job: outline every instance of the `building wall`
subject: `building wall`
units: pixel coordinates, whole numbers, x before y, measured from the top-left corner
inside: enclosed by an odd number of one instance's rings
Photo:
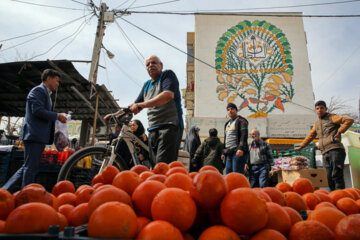
[[[279,119],[291,115],[291,120],[303,116],[304,122],[296,121],[296,129],[303,129],[299,137],[303,137],[315,120],[314,111],[314,102],[306,42],[303,22],[301,17],[290,17],[285,13],[272,13],[277,15],[281,14],[285,17],[267,16],[271,13],[263,13],[261,17],[257,12],[246,16],[214,15],[195,15],[195,38],[194,47],[195,57],[209,64],[194,60],[194,67],[195,73],[193,118],[224,119],[226,115],[226,105],[230,102],[235,103],[240,110],[239,114],[247,118],[254,125],[263,125],[265,117],[267,124],[265,134],[269,135],[269,122],[274,123],[271,119]],[[287,128],[292,128],[292,121],[286,120]],[[278,127],[275,135],[284,137],[281,132]]]

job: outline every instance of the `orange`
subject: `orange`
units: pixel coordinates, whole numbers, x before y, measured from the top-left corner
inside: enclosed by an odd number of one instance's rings
[[[94,183],[96,184],[92,185],[94,189],[96,189],[101,186],[105,184],[101,182],[97,182],[99,183]],[[100,174],[100,176],[101,176],[101,175]]]
[[[77,205],[88,202],[92,195],[95,190],[95,188],[89,186],[89,187],[82,188],[77,194],[75,193],[76,197],[76,201],[75,199],[76,205]]]
[[[323,193],[327,195],[329,192],[325,190],[321,189],[317,189],[319,190],[315,190],[314,193]]]
[[[323,207],[331,207],[336,208],[336,206],[330,202],[323,202],[319,203],[317,206],[316,204],[315,210],[316,210]]]
[[[0,234],[6,233],[5,232],[5,221],[4,220],[0,220]]]
[[[102,238],[121,238],[132,239],[136,237],[137,231],[137,218],[135,213],[132,208],[128,205],[120,202],[115,201],[111,201],[103,204],[93,211],[90,217],[87,228],[89,237]]]
[[[57,209],[62,205],[65,204],[69,204],[75,206],[76,204],[76,195],[74,193],[66,192],[61,194],[57,197],[57,198],[55,202],[54,208]]]
[[[123,190],[129,194],[131,196],[136,187],[142,182],[142,180],[138,174],[133,171],[123,171],[119,173],[118,173],[113,180],[112,185]]]
[[[154,198],[152,202],[151,209],[151,215],[154,220],[164,220],[169,222],[179,229],[182,233],[183,232],[187,231],[192,225],[195,219],[196,215],[197,208],[195,203],[188,193],[181,189],[175,188],[166,188],[159,192]]]
[[[335,229],[335,239],[350,240],[360,239],[360,230],[359,232],[360,226],[360,214],[352,214],[354,215],[347,216],[340,220]]]
[[[272,229],[276,230],[280,232],[286,237],[292,225],[291,223],[291,219],[287,212],[283,207],[276,203],[271,202],[267,202],[266,204],[268,209],[268,214],[269,216],[268,221],[265,227],[266,228]]]
[[[151,218],[151,205],[154,198],[160,191],[166,188],[166,186],[162,183],[158,181],[151,180],[147,180],[139,185],[134,191],[132,196],[132,200],[134,205],[134,209],[138,216],[141,216]]]
[[[140,177],[142,181],[144,181],[151,176],[155,174],[154,173],[150,171],[146,171],[142,172],[139,176]]]
[[[95,187],[85,184],[84,184],[80,186],[76,189],[75,194],[78,195],[80,191],[86,188],[90,188],[88,187],[93,188]]]
[[[209,209],[217,206],[221,201],[224,197],[228,191],[226,182],[221,174],[217,172],[210,170],[206,170],[197,174],[193,180],[193,183],[190,190],[191,197],[193,198],[200,207]]]
[[[209,165],[206,165],[202,167],[201,168],[199,171],[200,172],[207,171],[205,170],[210,170],[214,171],[219,172],[219,170],[213,166]]]
[[[66,217],[62,214],[59,212],[57,212],[59,219],[59,230],[61,231],[65,230],[63,229],[68,226],[68,221]]]
[[[66,192],[75,193],[75,187],[73,183],[67,180],[63,180],[55,184],[52,190],[52,194],[57,197],[61,194]]]
[[[356,200],[360,198],[360,194],[354,189],[356,188],[347,188],[349,189],[344,189],[344,191],[346,191],[351,194],[354,200]]]
[[[186,232],[184,233],[182,233],[183,239],[186,240],[195,240],[195,239],[190,233]]]
[[[356,203],[359,207],[360,209],[360,199],[356,200]]]
[[[111,188],[115,189],[117,188],[113,185],[108,184],[104,184],[96,188],[95,189],[92,195],[98,192],[103,190],[104,189]]]
[[[58,212],[62,214],[68,219],[69,219],[69,215],[71,211],[75,208],[75,206],[70,204],[64,204],[60,206],[59,205]]]
[[[126,204],[130,206],[132,206],[131,198],[124,190],[114,187],[109,187],[101,190],[97,192],[94,192],[88,203],[88,212],[90,217],[92,213],[92,212],[101,205],[107,202],[114,201],[120,202]]]
[[[82,225],[87,223],[89,219],[88,210],[88,203],[81,203],[81,204],[77,206],[73,209],[70,212],[68,218],[69,225],[74,227]]]
[[[309,179],[305,178],[297,178],[293,183],[292,187],[294,192],[296,192],[302,195],[309,192],[314,192],[314,187],[312,183]]]
[[[286,192],[285,195],[286,206],[290,207],[294,209],[299,212],[306,209],[306,204],[305,200],[297,193],[295,192]]]
[[[277,203],[282,206],[285,206],[286,202],[284,193],[283,193],[279,190],[275,188],[269,187],[264,187],[266,188],[262,188],[262,192],[263,191],[267,194],[268,194],[272,201],[273,202]]]
[[[15,197],[15,206],[17,207],[23,204],[24,204],[32,202],[41,202],[47,204],[51,206],[53,205],[53,199],[51,196],[45,189],[36,187],[26,187],[28,188],[23,188]]]
[[[187,175],[180,173],[175,173],[169,176],[168,176],[164,183],[166,187],[173,187],[182,189],[186,191],[189,191],[192,184],[192,179]]]
[[[29,184],[23,187],[23,189],[29,187],[36,187],[41,188],[45,190],[46,190],[45,187],[40,184],[36,183],[33,183]]]
[[[227,194],[221,203],[220,209],[221,213],[221,217],[225,225],[236,231],[237,233],[246,235],[254,233],[265,227],[268,221],[269,216],[268,209],[264,200],[260,198],[258,194],[252,190],[248,188],[239,188],[233,190]]]
[[[340,199],[346,197],[348,197],[353,198],[351,194],[343,190],[335,190],[331,192],[328,195],[330,198],[332,202],[332,203],[336,205],[336,202]]]
[[[172,224],[166,221],[158,220],[156,220],[146,225],[138,235],[136,239],[139,240],[170,240],[168,239],[175,240],[183,240],[183,238],[181,232]]]
[[[174,161],[170,163],[169,162],[169,167],[172,168],[177,167],[181,167],[185,168],[184,164],[182,162],[178,161]]]
[[[146,181],[151,180],[159,181],[163,183],[164,183],[167,177],[164,175],[159,174],[155,174],[151,176],[146,179]]]
[[[279,183],[274,187],[284,193],[287,192],[292,191],[292,187],[289,183],[283,182],[281,182]]]
[[[15,207],[15,199],[13,195],[11,193],[4,189],[0,188],[0,220],[5,220],[8,215]]]
[[[139,234],[145,226],[151,222],[152,221],[148,218],[144,217],[137,217],[137,234]]]
[[[321,202],[332,202],[330,197],[328,196],[329,195],[321,192],[316,192],[315,190],[314,194],[320,198]]]
[[[189,175],[193,180],[194,178],[198,173],[199,172],[197,172],[190,172]]]
[[[250,184],[248,180],[243,174],[235,172],[233,172],[228,174],[224,177],[227,183],[228,187],[228,191],[230,191],[237,188],[241,187],[245,187],[250,188]]]
[[[137,165],[133,167],[129,170],[132,171],[136,172],[139,176],[142,172],[146,171],[150,171],[150,169],[144,165]]]
[[[165,175],[170,168],[167,163],[162,162],[158,162],[160,163],[157,163],[153,169],[153,172],[156,174],[160,174]]]
[[[335,208],[329,207],[322,207],[311,212],[308,217],[308,220],[313,220],[318,221],[324,224],[328,227],[333,231],[334,231],[336,226],[340,220],[346,216],[346,215],[339,210]]]
[[[336,204],[336,207],[347,215],[355,214],[359,213],[360,209],[359,207],[353,199],[348,197],[346,197],[338,200]]]
[[[327,226],[320,222],[311,220],[312,221],[302,221],[298,222],[294,225],[292,227],[288,236],[288,239],[291,240],[333,240],[334,238],[334,234]]]
[[[283,207],[286,212],[287,212],[291,220],[291,225],[294,225],[295,223],[303,220],[300,214],[294,209],[290,207],[284,206],[286,207]]]
[[[198,239],[199,240],[240,240],[240,238],[236,232],[235,232],[231,229],[225,226],[217,225],[208,228],[202,232]]]
[[[114,178],[120,171],[114,166],[107,166],[102,172],[101,174],[103,178],[103,182],[106,184],[112,184]]]
[[[272,202],[272,201],[268,194],[261,190],[263,189],[260,188],[252,188],[252,190],[254,190],[261,198],[267,202]]]
[[[282,234],[278,231],[271,229],[263,229],[251,237],[250,240],[286,240],[287,238]]]
[[[93,188],[97,188],[95,186],[95,184],[101,183],[104,184],[104,180],[102,175],[101,173],[96,175],[95,175],[93,179],[92,180],[91,185],[95,187]]]
[[[174,173],[182,173],[188,175],[188,171],[183,167],[172,167],[174,168],[170,168],[168,172],[167,170],[166,176],[168,176]]]
[[[47,233],[50,225],[59,225],[60,221],[57,213],[52,207],[47,204],[36,202],[29,202],[31,203],[24,204],[18,207],[11,212],[8,217],[5,225],[6,233],[12,234],[27,233]]]
[[[313,210],[316,206],[317,204],[321,202],[321,200],[318,196],[313,193],[307,193],[302,196],[303,200],[304,199],[307,206],[310,210]]]

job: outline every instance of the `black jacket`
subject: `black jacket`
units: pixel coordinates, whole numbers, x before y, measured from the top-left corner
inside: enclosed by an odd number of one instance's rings
[[[248,140],[247,142],[248,136],[248,121],[243,117],[239,115],[238,116],[236,119],[235,128],[237,132],[238,146],[236,150],[241,150],[245,153],[247,153],[249,151]],[[229,120],[225,123],[224,130],[224,145],[225,147],[226,138],[226,134],[225,132],[227,124],[231,121]]]
[[[221,158],[222,151],[223,149],[223,145],[218,137],[209,137],[203,141],[198,149],[197,149],[193,159],[192,160],[192,164],[196,164],[201,167],[201,166],[210,165],[216,167],[222,174],[223,170],[223,164]]]

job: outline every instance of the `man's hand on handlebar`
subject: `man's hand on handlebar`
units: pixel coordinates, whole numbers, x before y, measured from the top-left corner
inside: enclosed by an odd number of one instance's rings
[[[129,105],[130,111],[135,114],[139,113],[143,108],[141,104],[142,103],[133,103]]]

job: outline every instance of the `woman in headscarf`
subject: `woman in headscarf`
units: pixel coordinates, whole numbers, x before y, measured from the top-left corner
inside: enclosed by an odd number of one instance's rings
[[[197,126],[192,126],[194,127],[191,127],[185,139],[184,148],[184,150],[190,153],[190,162],[192,162],[192,159],[197,149],[200,145],[201,144],[199,136],[200,127],[199,129]],[[199,166],[195,169],[190,163],[190,171],[197,171],[199,170]]]
[[[143,125],[140,120],[132,120],[129,125],[130,131],[132,132],[139,138],[147,145],[148,143],[148,139],[145,133],[145,130]],[[148,167],[149,168],[151,168],[151,165],[149,161],[149,153],[144,149],[137,143],[135,143],[135,150],[140,163]]]

